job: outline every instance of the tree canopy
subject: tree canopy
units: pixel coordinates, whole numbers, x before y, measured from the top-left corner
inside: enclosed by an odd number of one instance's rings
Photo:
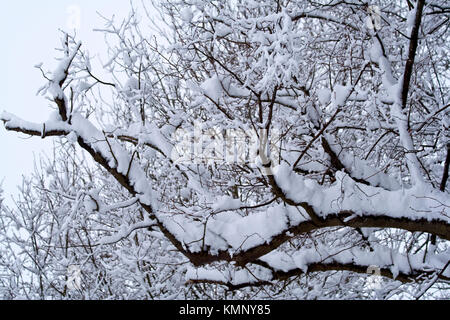
[[[34,123],[5,112],[0,116],[7,130],[54,141],[54,155],[39,160],[34,175],[25,179],[15,206],[0,205],[0,294],[3,298],[56,299],[320,299],[397,299],[448,298],[450,274],[450,198],[447,183],[450,160],[449,75],[449,9],[447,1],[337,1],[258,0],[240,1],[167,0],[132,9],[127,19],[119,22],[105,18],[103,27],[95,31],[104,33],[108,57],[100,66],[77,38],[67,33],[62,38],[58,69],[50,72],[39,66],[46,84],[38,92],[51,101],[53,110],[45,123]],[[77,270],[79,283],[74,283],[69,271]]]

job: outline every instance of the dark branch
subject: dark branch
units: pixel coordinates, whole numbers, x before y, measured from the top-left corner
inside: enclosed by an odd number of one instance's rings
[[[419,29],[421,24],[423,12],[424,5],[425,1],[423,0],[418,0],[417,5],[415,19],[413,28],[411,33],[409,50],[408,57],[405,67],[404,75],[403,79],[402,98],[402,109],[406,108],[407,101],[411,78],[417,49],[418,45],[418,39]]]

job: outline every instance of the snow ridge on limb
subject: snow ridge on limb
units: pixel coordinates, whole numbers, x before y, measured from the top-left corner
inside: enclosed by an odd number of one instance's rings
[[[58,121],[52,121],[50,120],[44,123],[40,124],[30,122],[23,120],[16,116],[7,112],[3,112],[0,116],[0,120],[3,121],[5,128],[10,131],[15,131],[21,133],[27,134],[33,136],[39,136],[43,138],[47,137],[68,135],[71,131],[71,127],[66,123]]]
[[[275,180],[287,198],[298,204],[305,202],[312,207],[319,216],[324,217],[343,211],[352,212],[356,216],[382,215],[393,218],[402,218],[414,220],[419,219],[442,221],[448,223],[449,219],[446,213],[450,205],[450,200],[447,195],[431,187],[419,186],[408,189],[389,191],[382,188],[369,186],[355,181],[348,174],[338,171],[336,175],[337,181],[328,187],[321,186],[315,180],[307,179],[294,173],[288,165],[282,164],[275,174]]]
[[[389,248],[377,245],[374,251],[365,251],[358,248],[332,248],[322,244],[313,248],[303,248],[291,255],[280,251],[274,251],[254,261],[252,270],[248,267],[241,269],[230,267],[223,270],[200,267],[201,268],[190,268],[186,274],[187,281],[191,283],[213,283],[223,285],[233,289],[274,284],[274,281],[286,280],[292,277],[308,273],[328,271],[349,271],[369,275],[370,268],[376,268],[381,276],[405,283],[410,283],[416,281],[423,281],[430,277],[437,276],[440,280],[450,281],[450,270],[446,270],[446,262],[443,258],[448,253],[440,256],[430,255],[424,263],[422,254],[402,254]]]

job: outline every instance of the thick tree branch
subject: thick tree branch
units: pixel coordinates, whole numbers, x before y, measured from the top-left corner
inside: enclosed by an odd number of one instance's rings
[[[247,277],[250,281],[234,279],[220,279],[220,276],[215,275],[215,279],[209,279],[208,276],[196,276],[193,272],[187,283],[205,283],[221,285],[228,287],[228,289],[233,290],[241,289],[247,287],[257,287],[261,286],[274,285],[276,281],[284,281],[294,277],[300,276],[317,272],[342,271],[346,271],[369,276],[368,269],[375,266],[367,264],[360,264],[353,262],[340,262],[330,259],[332,261],[310,262],[302,268],[296,267],[286,270],[280,270],[275,268],[265,261],[259,259],[253,263],[271,271],[271,277],[264,279],[258,279],[250,274]],[[436,280],[450,281],[450,278],[442,272],[425,268],[416,269],[411,267],[408,271],[402,270],[394,273],[392,266],[382,266],[377,268],[377,275],[404,283],[419,282],[436,275]],[[198,273],[203,275],[203,272]]]
[[[418,0],[416,9],[415,16],[414,25],[411,32],[409,48],[408,54],[408,58],[406,62],[404,74],[403,78],[402,97],[402,109],[406,108],[407,101],[410,84],[416,53],[418,45],[418,39],[419,31],[422,19],[425,0]]]

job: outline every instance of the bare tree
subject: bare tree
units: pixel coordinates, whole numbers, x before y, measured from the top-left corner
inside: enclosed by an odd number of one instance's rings
[[[60,267],[89,260],[90,276],[95,274],[97,287],[86,285],[80,294],[85,298],[134,296],[139,298],[182,297],[212,298],[230,295],[236,298],[271,297],[330,298],[401,298],[446,297],[449,282],[450,198],[446,184],[449,164],[448,7],[445,1],[378,1],[370,6],[364,1],[184,1],[157,2],[152,8],[136,9],[120,25],[106,18],[103,31],[108,41],[109,59],[101,71],[92,69],[89,53],[69,35],[64,36],[61,63],[56,71],[44,74],[50,81],[40,92],[54,102],[56,111],[49,121],[42,124],[31,123],[4,112],[1,117],[7,130],[43,138],[58,137],[56,162],[49,167],[67,166],[61,171],[74,176],[73,182],[48,189],[43,181],[39,190],[21,192],[39,199],[26,199],[7,215],[13,223],[18,211],[31,216],[37,207],[23,208],[24,204],[42,203],[43,229],[58,225],[58,234],[70,238],[50,239],[52,232],[25,225],[33,237],[45,237],[40,246],[18,241],[38,268],[35,273],[38,278],[48,277],[57,263],[41,260],[48,254],[42,243],[60,246],[73,255]],[[137,12],[154,22],[158,33],[152,37]],[[372,271],[383,277],[375,291],[370,281]],[[166,25],[161,27],[149,12],[157,9]],[[137,253],[144,248],[145,254],[126,260],[123,251]],[[48,280],[62,296],[66,294],[65,286]],[[120,292],[118,283],[135,283]],[[125,268],[125,261],[133,261],[135,268]],[[88,154],[94,162],[79,160]],[[185,291],[176,290],[186,282]]]

